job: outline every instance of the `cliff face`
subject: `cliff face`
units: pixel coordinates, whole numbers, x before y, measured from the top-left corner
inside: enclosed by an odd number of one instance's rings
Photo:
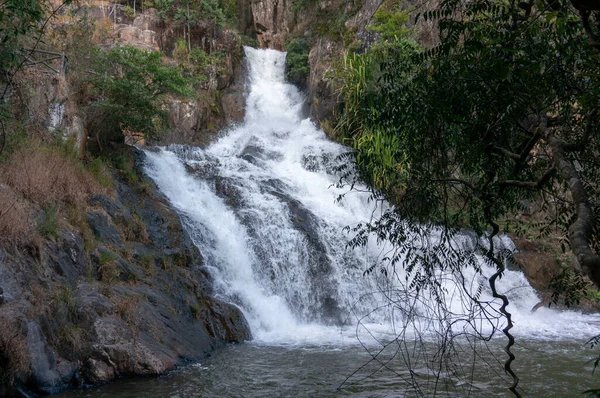
[[[96,194],[91,196],[79,224],[63,219],[56,235],[18,248],[8,245],[0,247],[0,320],[3,326],[0,335],[0,396],[16,394],[18,390],[46,394],[56,393],[66,388],[106,382],[122,376],[161,374],[175,367],[204,357],[215,348],[229,342],[240,342],[250,337],[250,331],[241,312],[234,306],[221,302],[211,296],[211,280],[204,267],[202,256],[183,228],[180,221],[151,181],[144,177],[141,171],[144,154],[134,149],[135,173],[126,180],[116,175],[114,195]],[[5,384],[12,381],[10,388]]]

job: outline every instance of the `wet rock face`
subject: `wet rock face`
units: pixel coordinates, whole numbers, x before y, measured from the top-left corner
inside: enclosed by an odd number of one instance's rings
[[[226,87],[222,92],[221,99],[222,108],[226,119],[226,124],[235,124],[243,122],[245,114],[246,98],[246,89],[245,85],[247,78],[247,70],[245,62],[241,62],[240,64],[234,66],[233,77],[231,84]]]
[[[58,358],[55,352],[47,345],[46,338],[40,329],[39,325],[33,321],[27,322],[27,348],[30,356],[31,370],[31,378],[35,385],[37,391],[47,394],[54,394],[63,390],[65,384],[69,384],[74,377],[77,371],[77,364]]]
[[[336,283],[331,279],[333,271],[332,265],[327,253],[327,248],[324,244],[319,232],[319,222],[318,218],[298,201],[291,198],[281,192],[271,191],[271,193],[281,199],[288,207],[291,220],[295,228],[305,236],[308,248],[309,280],[312,286],[310,290],[315,292],[315,300],[319,308],[315,308],[313,312],[321,315],[314,318],[320,321],[331,324],[341,324],[343,317],[337,299]]]
[[[310,49],[309,58],[310,72],[308,86],[308,96],[310,107],[310,113],[312,118],[322,125],[326,121],[332,118],[336,107],[339,104],[338,99],[338,89],[334,80],[329,77],[327,73],[331,68],[335,60],[340,58],[343,54],[344,49],[341,44],[326,39],[322,39],[314,46]]]
[[[16,373],[13,386],[1,383],[0,390],[4,397],[17,394],[16,388],[42,394],[54,394],[71,387],[108,382],[118,377],[160,374],[184,363],[202,358],[221,345],[251,338],[249,328],[241,312],[236,307],[213,298],[211,278],[204,267],[204,259],[182,226],[179,218],[150,181],[146,181],[139,171],[144,159],[143,153],[136,152],[136,162],[141,183],[116,182],[114,197],[98,195],[89,198],[89,210],[81,217],[91,235],[84,239],[83,226],[62,226],[57,237],[41,242],[36,250],[9,251],[0,261],[0,316],[3,326],[0,332],[0,359],[9,356],[9,362],[23,367],[22,371]],[[15,331],[7,337],[2,330]],[[0,364],[0,373],[6,371],[4,364]]]
[[[57,69],[58,73],[54,70],[41,66],[24,68],[17,77],[21,84],[19,100],[11,105],[17,110],[24,113],[30,123],[40,126],[58,138],[71,139],[75,144],[76,149],[81,153],[86,140],[86,134],[80,112],[75,101],[68,83],[68,76],[62,66],[61,60],[49,61],[53,68]]]
[[[546,252],[539,243],[533,242],[521,237],[513,235],[511,237],[518,251],[512,255],[513,262],[513,266],[524,273],[532,287],[538,291],[544,298],[552,293],[549,291],[550,281],[560,273],[561,269],[560,265],[553,256]]]
[[[364,0],[361,8],[356,15],[355,15],[345,23],[345,27],[349,29],[356,29],[356,39],[361,42],[361,46],[365,48],[371,45],[377,37],[377,33],[366,29],[366,27],[372,19],[375,13],[379,8],[383,2],[382,0]]]
[[[284,47],[284,40],[285,36],[288,32],[287,23],[285,16],[285,1],[281,0],[259,0],[251,2],[251,6],[253,17],[256,37],[261,48],[271,48],[282,51]]]

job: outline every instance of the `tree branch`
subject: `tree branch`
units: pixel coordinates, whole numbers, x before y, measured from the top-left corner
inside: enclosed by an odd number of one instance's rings
[[[504,364],[504,370],[512,378],[513,382],[509,388],[516,398],[521,398],[521,394],[516,390],[519,382],[519,378],[513,371],[511,366],[516,357],[510,348],[515,344],[515,338],[510,332],[513,326],[512,318],[512,314],[505,309],[509,306],[509,301],[506,295],[498,293],[496,286],[496,280],[502,277],[505,268],[504,263],[497,258],[494,253],[494,245],[493,238],[499,233],[499,227],[491,218],[489,208],[492,204],[488,204],[484,210],[484,214],[487,222],[492,228],[492,233],[488,236],[489,248],[485,256],[496,266],[497,271],[489,279],[489,284],[492,291],[492,296],[501,300],[502,304],[499,310],[506,319],[507,323],[505,327],[502,331],[507,338],[508,342],[504,349],[508,357]]]
[[[495,152],[500,153],[510,158],[518,160],[522,157],[518,154],[510,151],[504,148],[493,145],[492,148]]]
[[[558,138],[554,136],[551,129],[545,129],[545,138],[548,143],[555,167],[560,176],[566,181],[570,190],[575,208],[576,220],[568,227],[568,235],[570,242],[571,248],[576,256],[582,268],[596,285],[600,287],[600,256],[591,249],[590,242],[594,227],[594,214],[582,181],[580,176],[573,164],[567,158],[563,144]]]
[[[542,175],[538,181],[528,181],[510,180],[500,181],[499,184],[500,186],[522,188],[538,190],[546,183],[547,183],[552,176],[556,171],[556,167],[552,166]]]

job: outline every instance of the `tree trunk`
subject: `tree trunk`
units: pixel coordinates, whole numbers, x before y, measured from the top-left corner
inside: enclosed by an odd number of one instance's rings
[[[580,176],[573,164],[567,157],[563,147],[563,143],[552,133],[551,129],[546,129],[545,134],[545,138],[549,146],[554,165],[558,173],[567,184],[571,193],[575,208],[576,220],[569,227],[568,232],[571,248],[583,270],[597,286],[600,286],[600,256],[594,252],[590,245],[590,239],[593,233],[594,225],[594,214],[589,202],[587,194]]]
[[[189,0],[187,3],[187,16],[186,20],[188,25],[188,62],[190,61],[191,53],[191,38],[190,19],[190,11]]]

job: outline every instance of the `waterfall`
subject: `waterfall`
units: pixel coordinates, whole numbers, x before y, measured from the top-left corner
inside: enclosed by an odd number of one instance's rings
[[[213,277],[215,294],[222,299],[238,305],[245,314],[256,340],[267,343],[331,343],[351,341],[356,333],[390,332],[391,325],[402,321],[402,314],[391,315],[385,294],[379,293],[389,280],[380,274],[364,275],[364,271],[380,257],[385,248],[371,241],[365,248],[349,249],[347,243],[351,237],[343,228],[370,221],[377,209],[363,188],[350,192],[335,185],[339,178],[336,174],[337,157],[348,149],[331,141],[303,113],[304,97],[294,86],[286,83],[284,76],[285,52],[244,48],[250,73],[245,120],[242,124],[225,131],[219,139],[206,149],[177,145],[147,150],[145,170],[179,213],[192,238],[204,256],[206,265]],[[509,295],[516,334],[547,339],[582,337],[595,334],[600,317],[545,308],[530,312],[539,299],[521,272],[507,270],[498,287]],[[471,269],[464,269],[462,278],[475,289],[480,285],[485,288],[486,277],[495,271],[483,264],[481,276]],[[448,284],[447,307],[454,314],[465,312],[466,304]],[[466,235],[457,239],[462,246],[473,244]],[[505,236],[497,241],[510,249],[512,242]],[[483,299],[493,301],[484,288]],[[356,328],[359,319],[365,328]]]

